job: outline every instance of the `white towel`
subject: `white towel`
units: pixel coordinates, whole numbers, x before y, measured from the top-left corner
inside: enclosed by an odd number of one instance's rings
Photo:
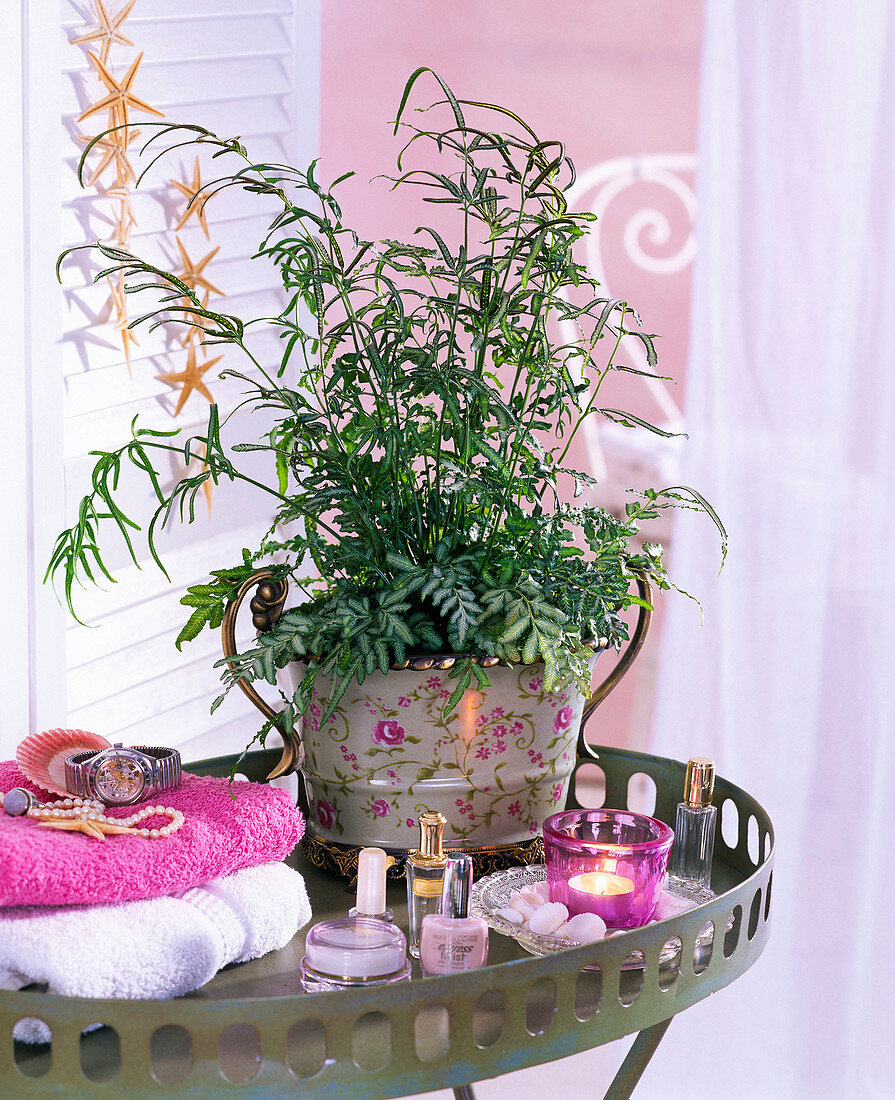
[[[79,997],[157,999],[174,998],[204,985],[226,964],[254,959],[286,945],[312,915],[302,875],[280,862],[244,869],[173,896],[108,905],[61,907],[10,907],[0,910],[0,988],[17,989],[32,983],[46,983],[48,993]],[[46,1042],[45,1028],[26,1027],[23,1020],[14,1034],[23,1041]]]

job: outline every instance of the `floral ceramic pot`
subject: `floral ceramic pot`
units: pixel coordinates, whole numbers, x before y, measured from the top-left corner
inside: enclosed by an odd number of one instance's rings
[[[543,861],[539,830],[547,817],[564,807],[576,761],[581,724],[621,679],[638,653],[650,624],[649,587],[643,578],[635,577],[642,600],[637,625],[617,664],[588,701],[573,687],[553,693],[543,690],[543,665],[505,666],[482,657],[491,685],[483,691],[469,689],[448,717],[442,711],[455,683],[450,676],[455,656],[413,656],[402,666],[367,676],[361,686],[352,684],[327,722],[323,722],[328,684],[319,680],[300,732],[284,730],[276,712],[246,680],[239,686],[284,736],[283,756],[269,779],[300,768],[304,781],[309,822],[302,844],[306,857],[319,866],[350,878],[356,873],[357,853],[362,846],[379,846],[399,855],[418,845],[417,817],[426,809],[441,811],[447,820],[444,843],[471,850],[481,873],[522,862]],[[287,585],[262,568],[245,581],[225,613],[222,633],[225,658],[236,654],[235,623],[242,601],[256,588],[250,603],[255,628],[266,632],[277,620],[287,597]],[[303,675],[303,665],[299,661],[290,666],[294,687]],[[594,646],[594,663],[604,646]]]
[[[315,697],[304,717],[302,736],[304,758],[301,766],[309,804],[309,829],[320,839],[338,844],[404,850],[417,846],[419,833],[417,819],[424,810],[440,810],[447,820],[445,844],[477,847],[519,844],[539,834],[543,820],[564,806],[575,761],[578,732],[585,700],[574,686],[554,694],[543,690],[543,665],[488,668],[491,686],[483,691],[469,689],[449,716],[443,714],[444,703],[456,684],[440,664],[453,664],[453,657],[413,660],[408,668],[369,675],[361,686],[352,685],[329,720],[324,723],[326,683],[315,685]],[[429,668],[412,667],[432,661]]]

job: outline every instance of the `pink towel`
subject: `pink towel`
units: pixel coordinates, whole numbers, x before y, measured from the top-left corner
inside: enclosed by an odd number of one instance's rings
[[[185,814],[185,823],[171,838],[155,839],[118,835],[99,840],[79,834],[41,828],[32,818],[7,816],[0,809],[0,906],[100,904],[150,898],[178,893],[236,870],[284,859],[304,833],[304,821],[285,789],[246,781],[234,781],[231,789],[228,779],[185,775],[179,789],[161,794],[152,804],[178,808]],[[58,799],[26,780],[13,761],[0,762],[0,792],[21,786],[34,792],[42,802]],[[129,816],[133,808],[109,809],[108,816]],[[147,820],[146,828],[166,822]]]

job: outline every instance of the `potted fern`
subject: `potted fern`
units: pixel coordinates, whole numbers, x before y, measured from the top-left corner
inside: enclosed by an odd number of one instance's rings
[[[245,355],[245,371],[226,370],[246,386],[242,406],[267,410],[273,425],[259,438],[225,449],[214,404],[204,433],[182,441],[137,426],[119,450],[98,453],[92,491],[81,504],[77,523],[59,536],[47,574],[62,574],[70,607],[73,582],[105,569],[99,547],[100,527],[118,527],[130,548],[137,525],[115,501],[118,470],[129,462],[151,479],[159,503],[146,529],[148,552],[158,561],[154,533],[174,517],[192,521],[194,499],[204,482],[249,481],[276,502],[276,519],[263,540],[182,598],[190,613],[177,648],[208,627],[225,625],[224,694],[238,684],[267,715],[257,740],[276,727],[287,742],[280,770],[301,763],[309,810],[308,843],[317,861],[341,866],[360,843],[405,850],[416,843],[415,819],[423,807],[445,812],[449,842],[523,858],[545,817],[565,801],[594,662],[601,650],[626,642],[625,610],[637,604],[642,620],[627,656],[633,656],[648,621],[650,588],[669,588],[660,548],[637,536],[642,523],[677,505],[702,509],[724,530],[702,495],[684,486],[636,493],[620,517],[591,504],[593,480],[565,463],[573,438],[589,415],[650,428],[636,416],[603,403],[604,383],[614,371],[631,370],[615,357],[623,336],[638,337],[653,368],[655,345],[626,301],[606,299],[573,254],[593,215],[569,211],[564,195],[575,173],[561,143],[541,140],[517,115],[499,106],[458,100],[438,74],[419,68],[404,88],[394,127],[407,135],[392,186],[417,188],[423,202],[445,205],[457,216],[453,239],[424,226],[408,242],[363,240],[344,224],[337,200],[310,169],[253,163],[238,140],[224,140],[201,127],[157,124],[150,152],[194,142],[233,166],[193,201],[206,201],[225,187],[276,199],[279,207],[256,257],[279,268],[287,300],[278,316],[251,322],[208,308],[178,276],[105,244],[90,245],[109,262],[95,279],[122,273],[129,293],[156,298],[134,325],[199,323],[206,343],[234,344]],[[203,460],[203,468],[164,492],[154,462],[170,450]],[[231,625],[242,600],[250,592],[259,636],[251,649],[236,653]],[[251,332],[272,325],[284,348],[278,366],[269,367],[253,354]],[[409,98],[424,73],[441,89],[436,103],[411,122]],[[262,484],[239,469],[240,454],[251,449],[269,455],[270,480]],[[445,170],[409,166],[419,144],[435,146]],[[279,711],[262,702],[253,686],[265,681],[281,693]],[[559,319],[574,322],[580,338],[567,344],[557,337]]]

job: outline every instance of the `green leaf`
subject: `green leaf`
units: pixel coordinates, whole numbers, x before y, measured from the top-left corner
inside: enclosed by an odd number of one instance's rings
[[[472,675],[468,667],[460,678],[457,684],[451,694],[445,702],[442,711],[442,717],[445,718],[450,715],[463,695],[470,685]]]
[[[455,122],[458,128],[463,129],[465,125],[463,115],[458,102],[452,91],[437,73],[427,67],[419,67],[410,77],[405,85],[395,120],[393,133],[397,134],[402,115],[411,91],[419,76],[425,73],[430,73],[438,82],[446,96],[453,110]]]
[[[639,426],[659,436],[667,438],[679,437],[688,438],[687,432],[680,432],[668,431],[658,427],[629,412],[612,408],[600,408],[599,412],[608,419],[628,427]]]
[[[176,648],[180,651],[184,642],[191,641],[195,639],[201,632],[209,620],[209,609],[206,607],[200,607],[192,614],[178,635],[175,641]]]

